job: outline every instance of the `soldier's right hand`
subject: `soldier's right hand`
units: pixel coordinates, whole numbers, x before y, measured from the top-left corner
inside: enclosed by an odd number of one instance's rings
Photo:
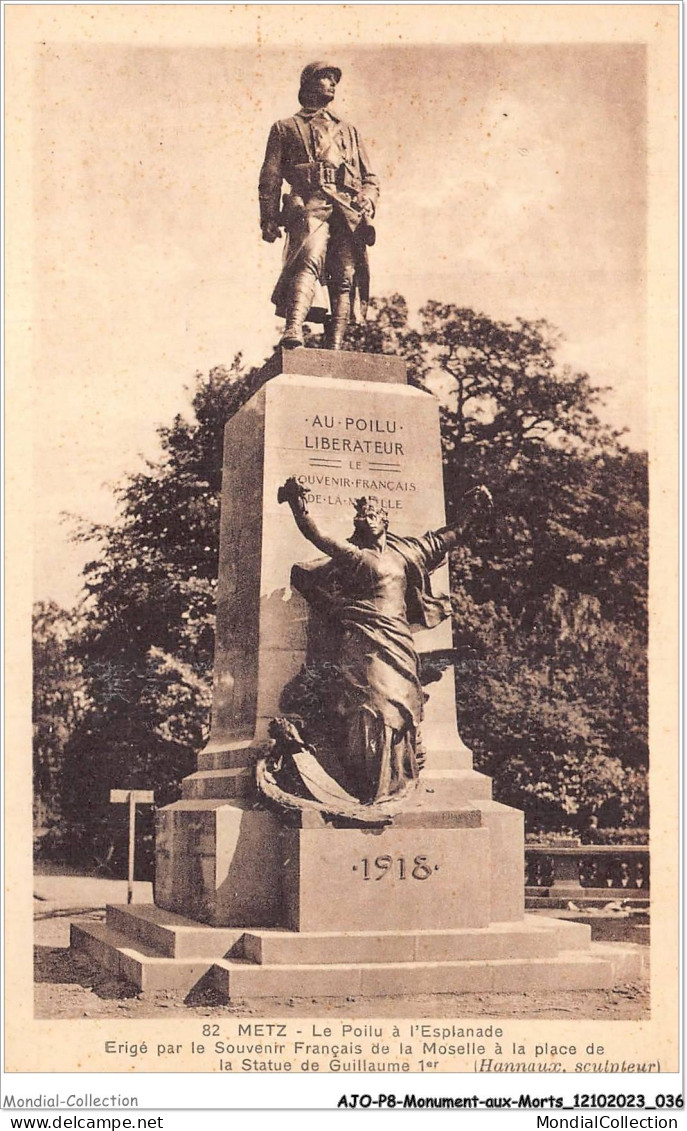
[[[281,237],[282,233],[278,224],[274,222],[267,222],[262,227],[262,238],[265,242],[272,243]]]

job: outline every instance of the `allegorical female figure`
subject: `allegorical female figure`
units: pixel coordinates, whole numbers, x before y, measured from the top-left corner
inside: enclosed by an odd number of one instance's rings
[[[450,614],[449,599],[432,595],[429,577],[457,542],[458,532],[453,528],[431,531],[420,537],[400,537],[388,531],[388,515],[372,499],[357,499],[353,536],[347,542],[325,533],[308,513],[305,489],[292,478],[280,490],[279,499],[289,503],[298,528],[311,543],[329,557],[329,562],[294,566],[291,583],[316,609],[323,610],[338,623],[338,681],[334,707],[337,718],[337,750],[349,793],[365,804],[376,804],[401,795],[418,780],[419,729],[423,712],[424,696],[411,626],[434,627]],[[482,486],[472,493],[473,508],[479,511],[491,505],[490,493]]]

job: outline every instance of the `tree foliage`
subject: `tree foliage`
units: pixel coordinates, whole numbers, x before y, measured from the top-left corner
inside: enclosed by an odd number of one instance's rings
[[[348,348],[398,354],[407,359],[410,382],[440,396],[448,520],[458,517],[464,491],[484,481],[497,501],[492,526],[452,554],[454,633],[459,651],[457,694],[461,732],[475,752],[477,766],[494,775],[497,797],[525,808],[532,821],[568,826],[596,812],[606,824],[646,822],[646,686],[647,476],[645,455],[629,450],[599,416],[604,394],[587,375],[557,364],[558,334],[545,321],[501,323],[469,310],[429,301],[419,313],[419,327],[411,326],[405,301],[398,295],[372,301],[369,322],[349,329]],[[96,547],[84,573],[85,600],[76,652],[88,687],[89,709],[70,724],[63,810],[87,843],[96,814],[102,822],[110,786],[155,787],[160,805],[176,797],[180,778],[191,771],[208,726],[217,567],[223,424],[251,394],[255,379],[238,354],[231,365],[197,375],[190,391],[190,413],[159,429],[160,455],[118,487],[119,517],[111,524],[80,524],[77,535]],[[83,823],[83,797],[90,799],[91,830]]]
[[[75,613],[63,609],[55,601],[35,603],[32,620],[33,708],[33,781],[34,819],[37,827],[47,829],[56,824],[61,815],[62,771],[65,748],[86,710],[87,704],[85,683],[81,666],[74,653],[73,642],[78,629],[78,618]]]

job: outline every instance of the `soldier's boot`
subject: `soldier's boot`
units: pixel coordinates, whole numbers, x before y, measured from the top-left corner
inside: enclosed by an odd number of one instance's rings
[[[347,292],[330,297],[332,312],[327,326],[326,343],[328,349],[335,350],[341,350],[346,329],[350,321],[351,301],[351,294]]]
[[[281,339],[281,345],[285,348],[290,349],[304,345],[303,328],[311,307],[316,281],[315,276],[309,272],[303,272],[294,277],[289,290],[286,325]]]

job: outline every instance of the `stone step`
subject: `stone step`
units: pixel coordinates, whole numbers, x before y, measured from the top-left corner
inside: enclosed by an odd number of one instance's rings
[[[245,931],[240,949],[244,957],[258,965],[340,964],[406,962],[433,962],[553,957],[562,949],[582,949],[590,944],[589,928],[577,931],[577,924],[562,923],[552,929],[529,921],[518,923],[495,923],[486,928],[465,929],[452,931],[432,930],[417,932],[359,932],[346,934],[338,932],[297,932],[268,929]]]
[[[165,990],[185,995],[207,974],[212,965],[212,959],[181,959],[162,956],[152,948],[101,923],[72,924],[70,943],[72,951],[84,954],[116,976],[130,983],[140,991]]]
[[[588,951],[591,940],[591,930],[587,924],[549,916],[525,914],[525,922],[550,932],[557,936],[559,949]]]
[[[215,928],[150,904],[142,905],[107,905],[107,925],[113,929],[156,950],[162,956],[177,958],[224,957],[232,952],[243,936],[243,928]]]
[[[216,989],[228,999],[270,997],[367,997],[476,992],[514,992],[552,990],[607,989],[629,979],[633,970],[639,972],[640,964],[634,953],[614,960],[606,948],[602,953],[563,952],[556,957],[539,959],[503,959],[487,961],[386,963],[274,965],[256,966],[244,960],[222,959],[214,964],[209,979]]]
[[[484,928],[467,928],[452,930],[329,932],[299,932],[276,928],[215,928],[150,904],[107,906],[107,926],[125,939],[127,946],[143,952],[146,947],[159,956],[180,959],[242,957],[259,964],[332,964],[358,962],[421,961],[453,961],[488,958],[548,957],[562,950],[585,949],[590,943],[590,928],[582,924],[532,915],[521,920],[496,923]]]
[[[134,985],[140,991],[164,990],[186,995],[202,981],[216,988],[227,997],[371,996],[492,990],[503,992],[542,988],[592,989],[606,988],[636,979],[642,969],[642,947],[621,947],[604,943],[578,948],[590,929],[578,924],[561,924],[566,943],[579,946],[548,957],[521,957],[441,961],[389,961],[378,952],[376,962],[289,962],[256,964],[248,958],[170,957],[104,923],[72,924],[71,949],[84,954],[115,975]],[[547,925],[540,930],[560,942],[560,932]]]
[[[613,964],[614,972],[613,986],[620,986],[627,983],[633,983],[639,978],[648,974],[648,965],[649,957],[647,948],[636,942],[597,941],[591,944],[587,952],[590,956],[603,959],[609,956]]]

